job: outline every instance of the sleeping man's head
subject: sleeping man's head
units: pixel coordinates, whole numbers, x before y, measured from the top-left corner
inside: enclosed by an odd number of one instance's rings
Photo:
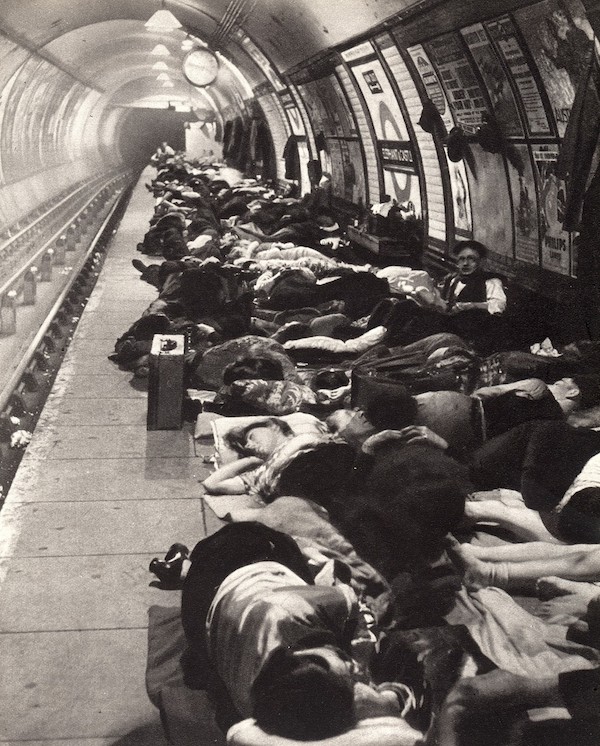
[[[382,692],[362,681],[356,661],[341,649],[331,645],[295,650],[285,647],[278,648],[272,653],[253,685],[254,716],[259,726],[265,731],[289,738],[300,740],[317,740],[326,738],[348,731],[361,719],[387,715],[400,715],[400,706],[397,696],[389,691]]]

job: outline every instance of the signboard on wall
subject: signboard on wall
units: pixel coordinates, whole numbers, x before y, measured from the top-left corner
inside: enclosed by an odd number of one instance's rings
[[[457,34],[447,34],[430,42],[426,46],[432,61],[437,69],[439,78],[444,88],[456,120],[466,131],[474,132],[481,123],[483,113],[488,112],[484,97],[470,61],[466,57]]]
[[[546,269],[566,275],[570,274],[570,234],[564,231],[562,227],[564,213],[565,199],[564,184],[556,176],[555,172],[559,146],[551,144],[534,146],[533,156],[536,166],[536,174],[540,197],[539,211],[540,215],[540,236],[542,252],[542,267]]]
[[[524,133],[515,99],[509,81],[502,64],[490,40],[487,35],[483,24],[478,23],[461,30],[461,34],[470,51],[484,81],[494,114],[505,136],[522,137]]]
[[[560,137],[564,136],[578,84],[588,69],[593,43],[593,33],[587,21],[583,7],[577,0],[546,0],[540,3],[515,11],[515,18],[533,56],[549,98]]]
[[[551,135],[551,127],[547,116],[538,84],[529,66],[512,21],[508,16],[505,16],[485,24],[494,42],[499,53],[510,72],[516,88],[518,92],[525,115],[527,127],[530,135],[535,136]]]

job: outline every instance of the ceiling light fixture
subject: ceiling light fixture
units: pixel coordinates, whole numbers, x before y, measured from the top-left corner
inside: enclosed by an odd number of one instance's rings
[[[163,82],[162,87],[165,88],[173,88],[174,86],[174,84],[171,80]]]
[[[161,81],[170,80],[170,76],[166,72],[162,72],[157,76],[157,80],[163,80]]]
[[[163,61],[157,61],[152,67],[153,70],[167,70],[169,69],[167,64]]]
[[[147,28],[156,31],[172,31],[182,27],[182,25],[174,15],[169,10],[162,9],[155,12],[144,25]]]
[[[154,48],[151,53],[152,55],[159,56],[170,56],[170,53],[168,49],[163,44],[159,44],[154,47]]]

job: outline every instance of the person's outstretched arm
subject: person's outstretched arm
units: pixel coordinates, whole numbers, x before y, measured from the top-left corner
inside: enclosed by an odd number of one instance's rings
[[[221,467],[214,472],[208,477],[202,483],[207,492],[215,494],[243,494],[247,492],[248,488],[246,483],[242,477],[243,474],[256,468],[264,462],[260,458],[251,456],[243,458]]]

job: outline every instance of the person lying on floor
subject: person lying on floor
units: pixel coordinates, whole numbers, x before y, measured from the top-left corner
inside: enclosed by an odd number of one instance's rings
[[[356,454],[352,480],[344,494],[334,494],[325,506],[329,511],[333,521],[363,557],[389,579],[411,566],[431,561],[442,553],[445,534],[458,526],[463,517],[466,497],[473,491],[467,468],[447,454],[448,443],[428,427],[413,425],[417,409],[417,402],[405,389],[403,399],[397,391],[392,402],[385,396],[373,400],[365,411],[337,410],[326,420],[332,430],[354,447]]]
[[[575,428],[562,420],[539,420],[527,422],[486,442],[473,453],[470,462],[470,475],[478,490],[491,490],[499,488],[514,490],[520,493],[526,507],[544,513],[553,511],[560,503],[570,486],[589,460],[600,452],[600,432],[581,428]]]
[[[585,411],[600,403],[600,379],[595,375],[576,375],[571,377],[563,377],[548,384],[537,378],[530,378],[514,382],[483,387],[475,390],[472,395],[482,400],[486,421],[486,434],[489,439],[527,421],[537,419],[565,419],[577,412]]]
[[[341,489],[351,476],[354,452],[346,442],[333,436],[323,427],[323,433],[295,435],[285,420],[277,417],[266,417],[257,419],[245,426],[231,430],[226,437],[227,445],[242,457],[220,467],[202,482],[207,492],[214,494],[253,494],[268,503],[283,493],[317,499],[320,494],[335,489]]]
[[[553,732],[552,743],[576,743],[580,746],[593,746],[600,742],[600,669],[574,670],[541,678],[532,678],[496,669],[485,674],[461,679],[448,694],[435,725],[428,734],[425,742],[426,746],[470,746],[474,743],[489,743],[490,733],[496,733],[499,725],[512,722],[517,715],[526,716],[526,711],[542,708],[566,708],[572,720],[554,720],[552,724]]]
[[[189,556],[182,544],[172,547],[169,569],[182,578],[182,622],[189,649],[184,659],[186,683],[194,688],[207,688],[217,707],[217,722],[224,731],[242,718],[253,717],[264,731],[288,738],[319,740],[350,730],[359,719],[384,715],[407,716],[418,707],[413,691],[401,683],[373,683],[369,673],[370,644],[352,645],[355,639],[369,639],[367,622],[360,615],[358,599],[349,585],[338,582],[332,586],[315,585],[308,565],[292,537],[254,522],[232,523],[197,544]]]

